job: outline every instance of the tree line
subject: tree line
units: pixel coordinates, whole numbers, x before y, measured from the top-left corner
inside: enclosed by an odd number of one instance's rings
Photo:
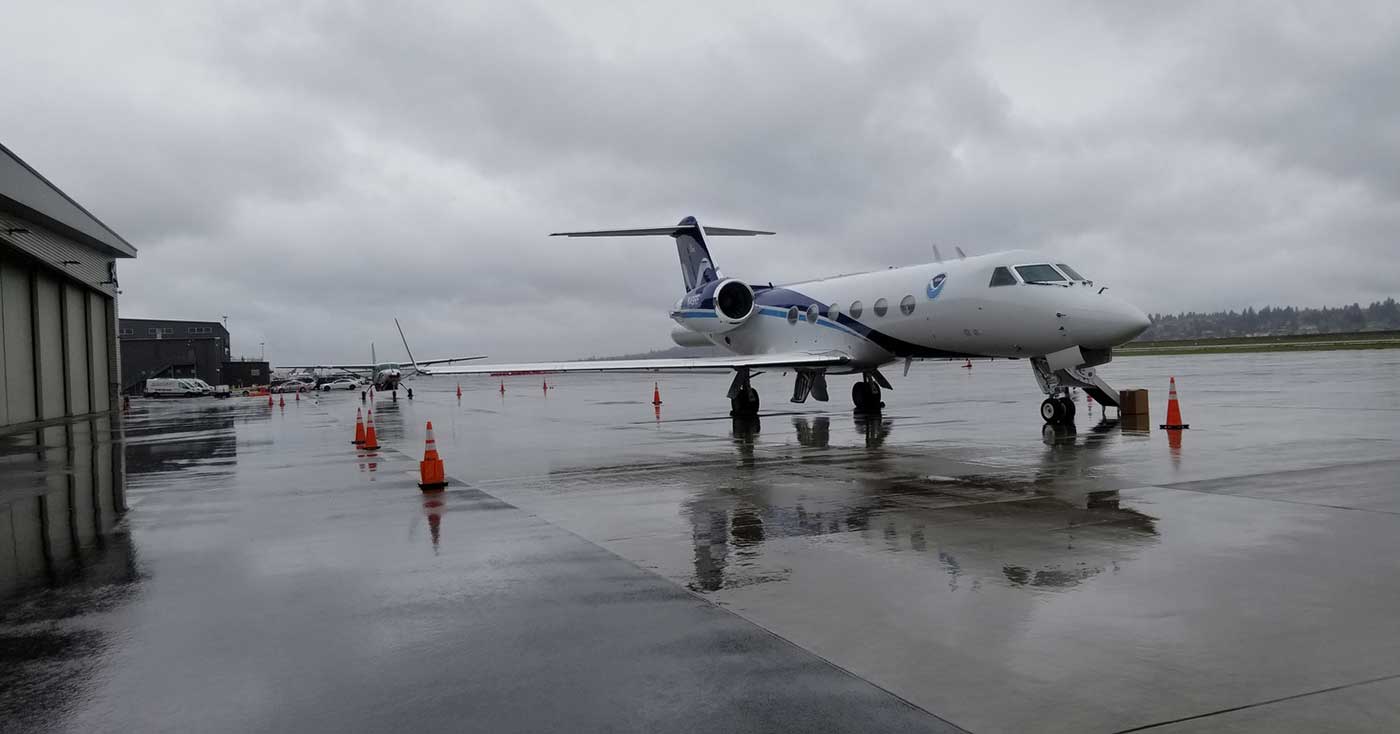
[[[1254,336],[1271,336],[1368,331],[1400,330],[1400,306],[1393,297],[1364,307],[1357,303],[1337,307],[1307,308],[1266,306],[1257,310],[1252,307],[1239,311],[1221,311],[1208,313],[1150,314],[1152,326],[1139,337],[1139,341]]]

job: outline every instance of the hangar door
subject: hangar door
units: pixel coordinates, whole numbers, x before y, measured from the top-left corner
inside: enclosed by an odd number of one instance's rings
[[[108,296],[71,281],[47,267],[0,247],[0,427],[110,410],[114,375],[114,305]]]

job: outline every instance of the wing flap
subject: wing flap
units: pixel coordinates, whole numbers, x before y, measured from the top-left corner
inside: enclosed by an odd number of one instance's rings
[[[668,372],[725,371],[746,368],[829,367],[847,364],[850,360],[848,355],[838,352],[795,352],[775,354],[715,357],[630,360],[611,360],[467,365],[420,369],[423,375],[498,375],[585,372]]]

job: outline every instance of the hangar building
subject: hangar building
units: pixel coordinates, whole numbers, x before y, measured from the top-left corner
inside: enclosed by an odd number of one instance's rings
[[[0,144],[0,387],[0,433],[48,421],[110,411],[114,407],[119,377],[116,341],[116,259],[135,257],[136,249],[5,147]]]
[[[0,597],[31,584],[48,583],[80,568],[105,546],[98,539],[111,532],[124,505],[124,460],[112,436],[121,430],[116,393],[120,375],[116,333],[116,259],[136,256],[131,245],[4,146],[0,144]]]

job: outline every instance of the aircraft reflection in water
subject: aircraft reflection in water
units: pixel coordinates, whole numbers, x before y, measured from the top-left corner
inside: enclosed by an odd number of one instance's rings
[[[754,459],[759,429],[756,419],[734,420],[733,439],[743,471],[727,479],[708,474],[695,478],[707,484],[682,509],[690,520],[694,562],[691,589],[706,592],[782,579],[787,571],[764,567],[760,556],[765,543],[801,536],[842,535],[860,540],[874,552],[927,554],[939,565],[951,589],[994,582],[1013,587],[1067,590],[1134,557],[1142,546],[1157,542],[1155,519],[1120,505],[1116,493],[1089,479],[1116,421],[1104,421],[1079,438],[1070,427],[1047,427],[1045,456],[1030,477],[997,475],[928,476],[887,472],[899,456],[873,466],[866,457],[852,466],[858,470],[853,481],[839,475],[846,464],[835,457],[818,466],[831,492],[819,496],[811,491],[811,477],[804,477],[803,463],[766,476]],[[810,449],[830,446],[830,419],[824,416],[792,418],[799,445]],[[891,420],[875,418],[856,421],[855,429],[870,449],[880,449],[892,430]],[[833,489],[849,483],[856,491]]]
[[[400,411],[400,407],[396,402],[379,400],[372,405],[377,436],[381,444],[402,442],[405,435],[405,427],[403,415]]]

